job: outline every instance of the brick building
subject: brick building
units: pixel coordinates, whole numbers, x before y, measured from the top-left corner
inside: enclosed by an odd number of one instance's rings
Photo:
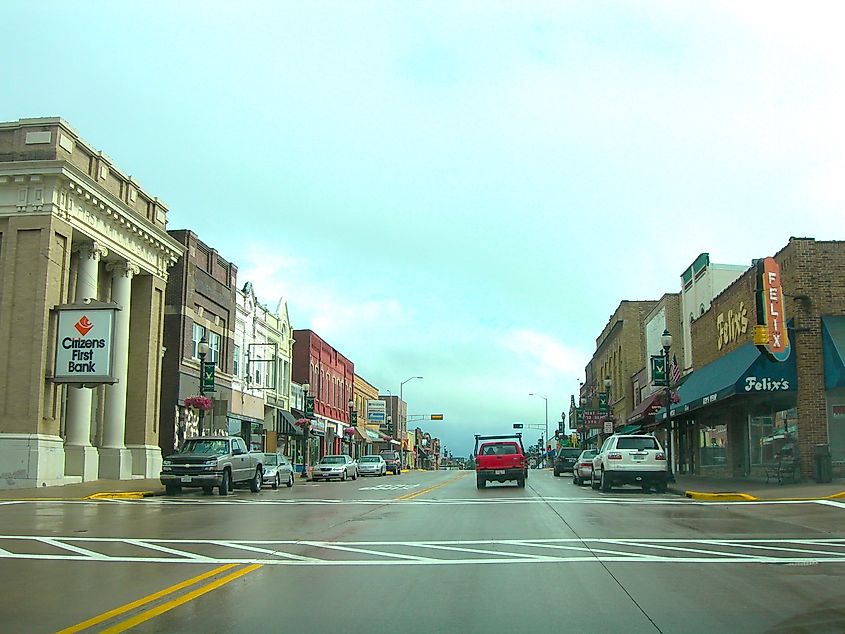
[[[309,394],[314,396],[314,413],[315,419],[311,426],[310,433],[314,444],[310,453],[312,458],[316,455],[320,456],[330,453],[341,453],[344,428],[350,424],[348,402],[352,399],[354,380],[354,364],[347,358],[310,329],[294,330],[293,361],[293,380],[301,384],[309,383]]]
[[[672,406],[672,416],[679,433],[679,469],[693,473],[740,477],[764,475],[765,467],[782,450],[797,452],[801,476],[812,476],[815,445],[828,443],[837,468],[845,462],[845,243],[794,238],[772,258],[780,267],[786,330],[792,351],[782,360],[773,360],[759,351],[754,342],[758,296],[758,270],[752,266],[712,301],[711,307],[692,324],[692,359],[696,369],[677,390],[680,402]]]
[[[106,155],[90,146],[67,122],[59,118],[38,118],[0,124],[0,369],[0,488],[34,487],[107,478],[156,477],[160,471],[159,428],[159,395],[165,282],[170,268],[183,250],[166,232],[168,208],[124,173]],[[70,384],[53,381],[57,338],[55,307],[74,303],[84,306],[90,300],[118,304],[111,341],[115,384]]]
[[[172,270],[167,283],[164,328],[164,353],[161,395],[161,419],[160,446],[165,455],[172,452],[184,439],[198,433],[198,412],[184,406],[185,398],[199,394],[200,364],[198,354],[199,342],[204,339],[210,348],[206,362],[215,362],[215,392],[204,395],[212,399],[212,410],[203,416],[203,432],[207,434],[226,434],[229,430],[228,416],[231,410],[234,337],[236,311],[237,267],[188,230],[174,230],[167,233],[186,250]]]

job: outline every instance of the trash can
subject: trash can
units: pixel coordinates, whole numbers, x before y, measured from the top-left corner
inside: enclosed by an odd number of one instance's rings
[[[828,483],[832,482],[832,461],[829,444],[815,444],[814,455],[815,479],[817,483]]]

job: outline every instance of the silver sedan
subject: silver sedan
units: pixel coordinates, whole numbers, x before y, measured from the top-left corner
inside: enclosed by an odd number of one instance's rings
[[[573,466],[573,484],[580,486],[590,481],[592,472],[592,460],[596,455],[597,452],[593,450],[585,450],[580,455]]]
[[[312,470],[312,481],[337,479],[343,481],[349,478],[356,481],[358,474],[357,466],[350,456],[346,455],[326,455],[320,461]]]
[[[293,467],[286,457],[282,455],[274,453],[265,453],[263,477],[263,484],[270,484],[275,490],[283,483],[290,488],[294,485]]]
[[[383,458],[379,455],[366,455],[358,459],[358,472],[360,476],[371,475],[382,476],[386,475],[387,468],[387,464]]]

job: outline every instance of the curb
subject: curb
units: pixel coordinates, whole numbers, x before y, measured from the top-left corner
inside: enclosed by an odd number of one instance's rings
[[[737,492],[729,492],[719,493],[688,491],[684,491],[683,494],[687,498],[704,501],[763,501],[774,502],[807,501],[834,500],[845,498],[845,492],[841,492],[827,496],[809,497],[760,498],[749,494]]]
[[[82,499],[92,499],[93,500],[102,499],[140,499],[148,497],[159,496],[164,494],[164,490],[160,491],[145,491],[123,492],[101,492],[92,494]]]

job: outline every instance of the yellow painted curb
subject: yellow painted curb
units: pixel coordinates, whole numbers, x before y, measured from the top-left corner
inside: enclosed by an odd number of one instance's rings
[[[152,496],[156,493],[152,491],[136,491],[134,492],[102,492],[93,494],[86,497],[85,499],[140,499]]]
[[[685,491],[684,495],[689,498],[698,500],[713,501],[755,501],[759,498],[743,493],[710,493],[690,491]]]

